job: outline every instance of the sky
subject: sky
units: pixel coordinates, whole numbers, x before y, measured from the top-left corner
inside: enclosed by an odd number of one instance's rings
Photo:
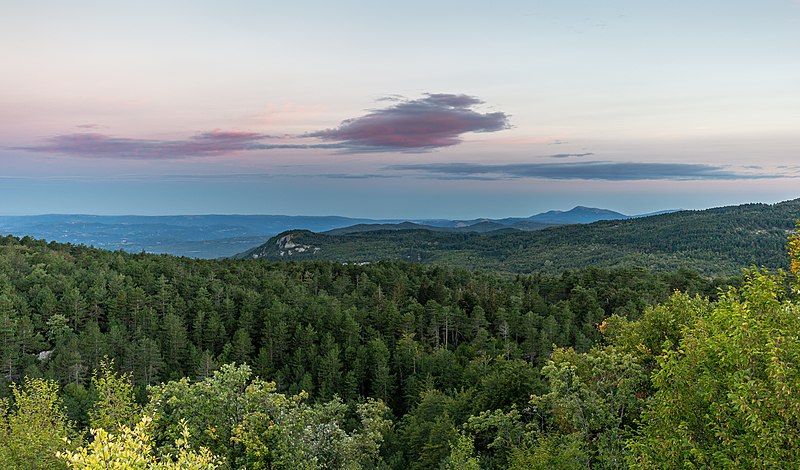
[[[406,1],[103,1],[0,0],[0,214],[84,213],[89,214],[255,214],[334,215],[379,218],[464,218],[520,216],[583,205],[634,214],[669,209],[694,209],[751,202],[776,202],[800,196],[800,0],[677,0],[647,3],[640,0]]]

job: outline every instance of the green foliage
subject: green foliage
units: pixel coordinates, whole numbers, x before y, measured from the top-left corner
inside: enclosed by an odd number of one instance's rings
[[[647,377],[640,366],[632,356],[607,347],[580,354],[570,349],[562,349],[554,352],[551,361],[541,370],[549,384],[549,394],[532,397],[531,402],[534,412],[540,415],[541,430],[546,432],[557,431],[573,439],[580,436],[586,461],[594,468],[619,468],[627,452],[626,441],[644,405],[642,398],[647,382]]]
[[[337,399],[326,403],[309,406],[302,403],[302,396],[289,397],[270,391],[258,390],[248,387],[248,394],[260,395],[252,398],[262,404],[262,408],[247,415],[245,421],[234,429],[234,440],[245,444],[247,456],[247,467],[255,469],[291,469],[298,468],[309,469],[338,468],[349,469],[372,468],[380,461],[379,451],[384,434],[392,422],[385,418],[387,408],[380,402],[371,400],[359,406],[357,411],[361,424],[360,429],[349,433],[343,428],[347,406]]]
[[[473,412],[477,413],[483,410],[507,409],[513,405],[521,408],[527,403],[531,394],[542,391],[542,386],[539,371],[528,362],[518,359],[508,360],[502,357],[497,357],[490,360],[479,359],[472,362],[465,374],[473,381],[475,389],[473,396]],[[473,378],[470,374],[475,374]]]
[[[800,465],[800,398],[800,375],[796,367],[800,358],[800,321],[800,308],[794,300],[785,300],[781,277],[754,271],[749,274],[744,287],[727,291],[713,309],[688,328],[676,348],[665,352],[659,359],[659,367],[651,379],[656,390],[642,419],[641,436],[632,441],[634,451],[630,456],[632,464],[653,467],[785,468]]]
[[[213,470],[218,468],[218,461],[207,449],[202,448],[198,451],[193,450],[187,445],[190,435],[185,427],[181,437],[175,443],[176,452],[172,455],[158,455],[153,443],[150,433],[152,418],[145,416],[132,429],[125,425],[121,425],[116,433],[109,433],[101,428],[92,430],[92,442],[73,451],[58,452],[58,457],[71,469],[86,469],[165,470]]]
[[[248,396],[246,392],[251,378],[251,369],[247,366],[225,365],[210,377],[198,382],[192,382],[187,378],[151,387],[149,390],[150,400],[145,410],[158,418],[154,432],[155,439],[161,443],[173,442],[181,437],[184,428],[188,428],[191,436],[190,444],[195,447],[206,447],[214,454],[223,458],[232,466],[237,466],[244,458],[244,448],[232,441],[233,429],[244,421],[248,408]],[[255,387],[266,387],[274,389],[274,384],[270,385],[257,381]]]
[[[585,439],[579,432],[564,434],[555,432],[538,436],[532,445],[518,447],[513,450],[508,466],[509,470],[573,470],[593,468],[590,462],[587,466],[588,458],[585,448]]]
[[[5,469],[63,469],[65,465],[56,458],[56,453],[68,447],[67,440],[73,437],[74,433],[71,425],[68,421],[59,397],[57,383],[39,378],[25,378],[23,386],[12,385],[13,399],[13,406],[9,407],[8,402],[0,399],[0,461]]]
[[[437,390],[429,390],[422,393],[420,403],[404,417],[398,425],[398,443],[410,468],[436,468],[450,453],[449,444],[458,435],[453,415],[455,411],[456,404],[454,399]]]
[[[449,456],[444,462],[442,468],[445,470],[480,470],[480,460],[474,454],[474,447],[471,437],[461,434],[450,447],[451,451]]]
[[[113,361],[107,362],[103,360],[92,378],[92,384],[97,394],[97,400],[89,414],[91,429],[97,429],[102,428],[109,432],[114,432],[123,426],[132,427],[140,413],[140,408],[136,405],[133,386],[128,375],[120,375],[113,371]]]
[[[463,427],[474,435],[477,442],[485,455],[485,461],[493,463],[495,467],[507,467],[509,456],[514,450],[525,444],[530,437],[529,427],[522,420],[522,416],[516,408],[512,408],[508,411],[498,410],[491,411],[485,410],[476,415],[470,416]]]
[[[349,407],[336,398],[328,402],[311,405],[304,403],[307,393],[289,397],[276,391],[276,384],[252,377],[249,366],[224,365],[212,376],[194,384],[185,379],[150,388],[149,410],[158,416],[155,434],[160,442],[168,442],[177,438],[187,428],[192,437],[187,440],[194,447],[206,447],[225,459],[226,465],[232,468],[339,468],[368,468],[379,461],[380,443],[391,422],[387,417],[388,410],[382,402],[369,400],[356,406],[356,414],[360,422],[359,429],[347,432],[345,422]]]
[[[800,219],[797,223],[797,229],[790,235],[788,245],[788,249],[791,260],[791,270],[795,275],[800,276]]]
[[[601,323],[598,327],[607,341],[613,344],[621,351],[633,356],[639,364],[643,365],[648,373],[656,367],[658,358],[667,352],[675,349],[680,341],[686,334],[686,330],[711,311],[713,305],[708,299],[677,292],[662,304],[646,308],[640,318],[632,321],[614,314]]]

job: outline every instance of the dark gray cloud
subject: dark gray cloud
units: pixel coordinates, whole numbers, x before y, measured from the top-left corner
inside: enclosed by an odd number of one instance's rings
[[[434,175],[445,179],[482,177],[500,180],[504,179],[527,178],[559,180],[594,180],[617,181],[650,180],[723,180],[783,178],[787,175],[744,173],[718,166],[703,164],[589,161],[585,162],[500,164],[444,163],[395,165],[385,168],[389,170],[420,172],[425,175]]]
[[[397,97],[391,97],[392,105],[386,108],[375,110],[364,116],[343,121],[339,127],[308,133],[304,136],[317,138],[338,143],[351,152],[412,151],[423,151],[455,145],[461,142],[461,135],[470,132],[482,133],[499,131],[509,127],[508,116],[503,112],[483,113],[476,112],[473,107],[482,103],[477,97],[460,94],[428,94],[421,99],[396,101]]]
[[[590,156],[594,155],[594,153],[588,152],[586,153],[565,153],[550,155],[550,158],[554,158],[559,159],[574,157],[583,157]]]

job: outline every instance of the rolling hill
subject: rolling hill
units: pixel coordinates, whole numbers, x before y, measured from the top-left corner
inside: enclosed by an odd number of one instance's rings
[[[750,204],[695,211],[680,211],[645,217],[601,221],[586,225],[565,225],[534,231],[499,231],[484,233],[456,233],[417,229],[365,231],[335,235],[294,230],[281,233],[264,244],[237,256],[241,258],[264,258],[276,260],[322,259],[343,262],[361,263],[389,259],[397,259],[423,263],[436,263],[475,269],[522,273],[538,271],[555,272],[588,266],[608,267],[630,265],[659,270],[670,270],[687,266],[709,275],[737,275],[743,267],[754,265],[775,268],[787,268],[786,238],[800,216],[800,199],[774,204]]]
[[[198,258],[210,258],[229,257],[258,246],[270,237],[290,229],[303,229],[318,232],[332,231],[336,234],[380,230],[410,230],[420,229],[463,232],[487,232],[495,230],[536,230],[556,224],[583,223],[596,220],[629,217],[609,210],[577,207],[569,211],[552,211],[525,218],[458,220],[419,220],[391,219],[381,220],[335,216],[237,215],[196,215],[150,216],[124,215],[112,216],[69,214],[59,214],[24,216],[0,216],[0,233],[66,243],[79,244],[110,250],[122,250],[135,253],[142,252],[161,253]],[[540,221],[541,216],[549,220],[555,217],[554,222]]]
[[[421,230],[426,230],[436,232],[446,232],[450,233],[463,232],[469,232],[484,233],[502,230],[536,230],[547,227],[552,225],[535,222],[529,222],[527,228],[519,228],[515,225],[506,225],[490,220],[483,220],[470,225],[462,226],[441,226],[431,225],[409,222],[405,222],[394,224],[358,224],[322,232],[329,235],[340,235],[365,232],[382,231]]]

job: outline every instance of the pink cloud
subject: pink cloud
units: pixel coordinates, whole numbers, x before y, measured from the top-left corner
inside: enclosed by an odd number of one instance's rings
[[[428,94],[423,98],[398,102],[387,108],[375,110],[364,116],[343,121],[339,127],[305,134],[308,136],[338,142],[351,151],[418,151],[455,145],[461,142],[461,135],[470,132],[482,133],[499,131],[509,127],[508,116],[503,112],[487,113],[480,113],[471,108],[482,103],[478,98],[466,95],[444,94]]]
[[[282,149],[332,149],[345,152],[423,151],[460,144],[462,134],[493,132],[509,128],[508,116],[502,112],[480,113],[472,108],[482,103],[478,98],[461,94],[428,94],[424,97],[416,100],[393,99],[391,106],[373,111],[364,116],[344,121],[336,128],[306,133],[295,137],[319,139],[308,143],[286,143],[282,138],[261,133],[215,130],[199,133],[182,140],[164,140],[117,137],[95,132],[87,132],[59,135],[47,139],[41,144],[14,148],[31,152],[50,153],[81,157],[143,159],[174,159],[225,155],[243,151]]]
[[[185,140],[158,140],[125,138],[109,136],[97,133],[80,133],[55,136],[50,138],[42,145],[23,147],[24,150],[47,153],[54,153],[84,157],[111,157],[141,159],[171,159],[220,155],[249,149],[248,146],[267,137],[264,134],[213,130],[213,131],[197,134]]]

